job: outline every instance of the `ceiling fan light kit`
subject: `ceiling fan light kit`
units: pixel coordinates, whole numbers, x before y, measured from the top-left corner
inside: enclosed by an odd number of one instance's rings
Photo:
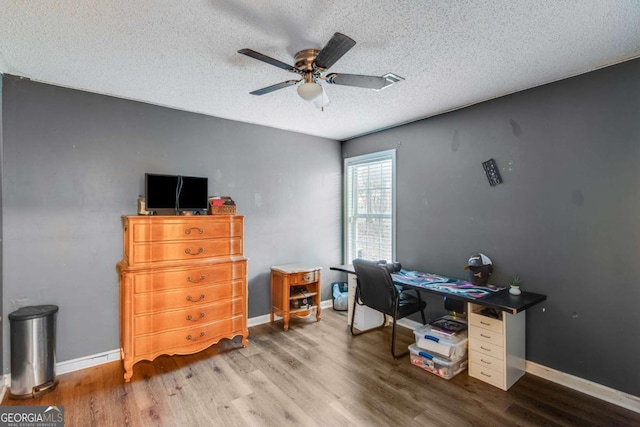
[[[302,78],[298,80],[290,80],[250,92],[253,95],[262,95],[293,85],[298,85],[297,92],[300,97],[307,101],[313,101],[322,97],[323,102],[313,102],[316,106],[320,105],[324,107],[329,103],[325,92],[318,81],[324,81],[329,84],[364,88],[379,91],[405,79],[392,73],[388,73],[382,76],[374,76],[338,73],[322,74],[328,69],[356,44],[354,40],[341,33],[335,33],[328,43],[321,50],[307,49],[300,51],[294,56],[295,67],[250,49],[241,49],[237,52],[293,73],[299,74]]]
[[[306,82],[298,85],[297,90],[299,96],[303,99],[307,101],[311,101],[321,95],[323,91],[322,87],[318,84],[314,82]]]

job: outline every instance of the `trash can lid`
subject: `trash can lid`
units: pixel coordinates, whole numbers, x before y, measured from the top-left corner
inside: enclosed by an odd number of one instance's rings
[[[13,312],[8,315],[9,320],[28,320],[43,317],[54,314],[58,311],[58,305],[41,305],[39,306],[29,306],[23,307]]]

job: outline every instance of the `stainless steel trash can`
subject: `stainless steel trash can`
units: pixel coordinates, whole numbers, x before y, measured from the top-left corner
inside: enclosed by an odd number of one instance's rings
[[[26,399],[39,396],[55,389],[58,383],[55,374],[56,313],[58,312],[58,305],[42,305],[23,307],[9,314],[10,326],[11,358],[11,377],[10,398],[17,399]]]

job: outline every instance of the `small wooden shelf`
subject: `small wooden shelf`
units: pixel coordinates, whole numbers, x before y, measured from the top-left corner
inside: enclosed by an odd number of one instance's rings
[[[312,297],[318,294],[317,292],[304,292],[306,293],[301,293],[290,296],[290,300],[304,299],[307,298]]]
[[[298,264],[288,264],[290,265],[275,266],[271,268],[271,291],[272,307],[269,320],[273,323],[276,315],[282,317],[284,322],[284,331],[288,330],[290,317],[307,317],[315,311],[316,315],[316,320],[320,320],[321,309],[320,306],[320,267],[315,267]],[[311,306],[308,303],[302,304],[303,299],[307,301],[312,300]],[[294,304],[300,304],[300,307],[294,307]]]
[[[317,309],[319,307],[314,305],[315,306],[307,307],[306,306],[301,308],[291,309],[289,310],[289,314],[292,316],[297,314],[301,314],[305,316],[309,315],[312,311]],[[285,329],[286,330],[289,328]]]

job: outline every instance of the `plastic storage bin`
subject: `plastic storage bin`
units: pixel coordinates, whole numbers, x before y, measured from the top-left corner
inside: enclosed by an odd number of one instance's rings
[[[464,370],[467,365],[467,356],[456,360],[449,359],[438,355],[432,354],[418,348],[416,344],[409,345],[410,359],[412,364],[448,380]]]
[[[434,332],[431,325],[426,325],[414,330],[416,346],[423,350],[443,356],[450,359],[458,359],[466,356],[467,352],[467,331],[461,332],[449,336]]]
[[[15,399],[26,399],[36,397],[53,390],[58,384],[55,374],[55,368],[56,358],[55,354],[56,328],[55,315],[58,311],[58,305],[42,305],[23,307],[9,314],[10,326],[11,358],[11,375],[10,398]]]

